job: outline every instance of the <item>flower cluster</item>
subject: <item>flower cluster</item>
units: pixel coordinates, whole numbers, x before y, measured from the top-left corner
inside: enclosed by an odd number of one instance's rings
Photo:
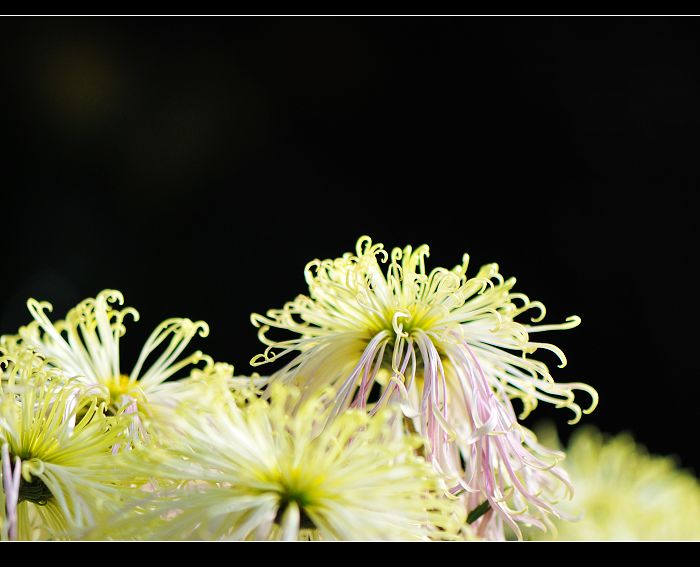
[[[33,320],[14,335],[0,337],[0,445],[0,533],[3,539],[281,539],[414,540],[503,539],[507,529],[520,537],[522,527],[546,529],[563,516],[558,501],[571,497],[574,488],[561,463],[565,453],[544,446],[521,422],[541,401],[573,411],[572,424],[596,407],[597,394],[588,384],[555,382],[546,364],[532,356],[538,351],[551,351],[565,365],[564,353],[553,344],[532,340],[534,333],[575,328],[581,320],[574,316],[559,324],[541,324],[545,306],[514,290],[515,278],[504,279],[493,263],[468,276],[468,255],[455,268],[426,270],[427,246],[387,249],[363,236],[352,254],[308,263],[305,273],[310,292],[264,314],[251,315],[266,350],[250,362],[255,367],[282,360],[271,376],[234,376],[233,366],[187,348],[194,338],[208,336],[207,323],[183,318],[166,319],[151,333],[131,371],[121,369],[120,344],[128,321],[140,317],[118,291],[106,290],[80,303],[58,322],[50,320],[51,304],[30,299],[27,304]],[[582,408],[575,391],[587,393],[590,402]],[[529,322],[515,321],[526,312],[536,313]],[[288,336],[279,340],[271,334],[277,329]]]
[[[134,369],[127,375],[120,369],[119,342],[126,330],[125,317],[139,318],[134,309],[114,309],[124,301],[120,293],[109,289],[71,309],[64,320],[52,323],[46,314],[52,306],[29,299],[28,307],[35,320],[13,336],[2,336],[0,427],[2,450],[1,532],[3,539],[171,539],[456,539],[464,537],[465,517],[441,478],[419,454],[420,438],[402,433],[398,412],[373,420],[363,411],[350,411],[325,428],[332,390],[302,402],[298,389],[280,384],[265,389],[266,380],[257,376],[236,378],[230,365],[216,362],[198,351],[188,356],[181,355],[195,334],[207,335],[207,324],[174,318],[161,323],[148,339]],[[178,380],[165,381],[192,364],[191,372]]]

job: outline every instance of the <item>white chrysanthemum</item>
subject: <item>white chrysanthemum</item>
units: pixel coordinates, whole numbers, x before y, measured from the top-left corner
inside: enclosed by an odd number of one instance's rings
[[[131,452],[136,467],[145,468],[161,481],[177,483],[178,489],[161,489],[158,496],[88,535],[89,539],[249,539],[422,540],[456,537],[464,519],[457,517],[461,508],[455,500],[445,497],[436,474],[426,462],[415,454],[416,440],[396,431],[389,413],[374,419],[359,411],[348,411],[322,431],[327,412],[318,396],[299,405],[298,391],[278,384],[272,388],[271,402],[256,398],[241,409],[231,395],[210,406],[210,412],[192,411],[188,405],[180,406],[180,420],[174,424],[168,450],[150,448],[141,456],[139,449]]]
[[[0,362],[3,367],[4,379],[0,386],[0,534],[2,539],[60,539],[93,524],[98,516],[123,506],[126,492],[117,485],[126,475],[119,465],[119,458],[110,453],[130,418],[124,415],[105,416],[103,402],[83,385],[66,379],[59,370],[47,366],[42,358],[29,350],[18,351],[11,357],[5,357]]]
[[[181,359],[182,353],[195,335],[208,336],[208,325],[202,321],[193,322],[189,319],[174,318],[163,321],[153,332],[145,343],[135,366],[128,374],[123,373],[120,363],[120,340],[126,330],[124,322],[127,315],[138,321],[138,312],[130,307],[120,310],[114,308],[114,304],[122,305],[124,300],[120,291],[104,290],[95,297],[87,299],[69,311],[64,320],[52,323],[45,312],[53,310],[51,304],[31,299],[26,303],[34,321],[19,330],[17,337],[3,337],[3,350],[10,353],[18,344],[35,348],[79,382],[90,387],[99,387],[111,410],[116,413],[123,409],[138,416],[132,423],[130,435],[133,439],[145,436],[144,422],[148,422],[150,405],[167,402],[167,396],[161,395],[168,390],[162,387],[164,382],[186,367],[203,360],[210,365],[212,360],[199,350]]]
[[[597,541],[700,540],[700,481],[689,472],[678,468],[677,462],[671,457],[651,455],[628,434],[607,437],[593,427],[586,427],[574,433],[567,448],[567,468],[576,487],[575,497],[564,507],[573,516],[578,516],[578,521],[556,521],[556,530],[546,535],[534,531],[528,535],[535,539],[580,540]]]
[[[565,365],[564,354],[554,345],[530,340],[533,333],[576,327],[580,320],[572,316],[563,324],[537,325],[515,322],[516,317],[534,308],[539,314],[531,320],[535,324],[544,318],[544,306],[512,291],[516,279],[503,280],[495,263],[482,267],[475,277],[467,277],[468,256],[454,269],[437,268],[427,273],[425,266],[428,247],[393,249],[385,274],[381,264],[390,258],[384,247],[363,236],[358,242],[356,254],[346,253],[341,258],[310,262],[305,271],[309,293],[263,315],[254,314],[251,321],[260,328],[259,337],[269,347],[251,363],[264,364],[296,350],[296,356],[270,379],[298,385],[306,396],[330,385],[338,389],[332,415],[340,415],[347,407],[366,408],[373,414],[393,400],[400,404],[413,426],[426,440],[427,456],[437,470],[455,479],[454,492],[463,491],[468,511],[487,511],[474,525],[482,537],[503,538],[503,520],[517,531],[518,524],[546,526],[548,514],[557,515],[553,505],[570,487],[565,474],[556,464],[564,455],[543,448],[532,433],[519,424],[511,400],[521,400],[523,418],[541,401],[572,409],[575,423],[583,412],[574,399],[574,389],[585,390],[593,399],[590,412],[598,400],[594,389],[579,383],[555,383],[545,363],[529,357],[539,348],[554,352]],[[278,342],[267,335],[271,327],[294,333],[299,336]],[[381,391],[377,401],[369,399],[375,389]],[[388,380],[381,379],[386,369],[390,372]]]

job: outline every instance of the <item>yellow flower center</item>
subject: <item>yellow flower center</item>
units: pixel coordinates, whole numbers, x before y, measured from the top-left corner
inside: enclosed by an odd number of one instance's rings
[[[429,306],[417,304],[413,304],[403,307],[399,307],[385,308],[381,316],[367,319],[367,330],[370,338],[382,331],[387,331],[392,334],[397,333],[400,327],[402,333],[409,335],[413,334],[416,330],[429,331],[434,326],[440,323],[439,312],[433,309]]]
[[[136,381],[131,381],[128,375],[123,375],[116,376],[107,381],[107,385],[110,395],[110,402],[117,402],[121,396],[131,394],[136,387]]]

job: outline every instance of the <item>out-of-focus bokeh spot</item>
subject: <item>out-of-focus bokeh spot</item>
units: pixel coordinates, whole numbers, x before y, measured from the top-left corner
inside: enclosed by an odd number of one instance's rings
[[[39,89],[44,98],[49,114],[64,122],[77,123],[83,126],[87,124],[94,126],[105,119],[106,115],[115,111],[124,95],[122,91],[126,86],[114,59],[106,52],[91,44],[74,43],[56,46],[45,54],[45,58],[39,66]]]

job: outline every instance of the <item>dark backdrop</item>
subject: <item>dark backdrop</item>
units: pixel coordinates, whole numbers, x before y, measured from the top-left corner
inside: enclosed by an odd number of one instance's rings
[[[247,374],[249,358],[260,350],[248,314],[276,306],[304,291],[303,268],[308,259],[339,256],[366,233],[389,246],[430,243],[432,265],[453,266],[467,250],[474,266],[496,260],[505,274],[518,276],[517,289],[547,304],[551,323],[575,313],[584,319],[579,329],[548,336],[569,355],[570,365],[554,374],[561,381],[581,380],[596,386],[602,398],[598,411],[584,420],[611,432],[630,430],[654,452],[678,454],[684,465],[700,469],[696,435],[698,306],[693,274],[697,258],[698,127],[700,119],[700,22],[680,19],[439,18],[371,19],[3,19],[0,23],[0,70],[2,74],[2,274],[0,278],[0,333],[12,332],[28,319],[23,303],[29,295],[53,301],[58,317],[80,300],[106,287],[119,288],[143,318],[131,326],[123,345],[132,359],[152,327],[169,315],[208,320],[212,333],[196,345]],[[564,432],[566,411],[540,408],[535,416],[555,418]]]

